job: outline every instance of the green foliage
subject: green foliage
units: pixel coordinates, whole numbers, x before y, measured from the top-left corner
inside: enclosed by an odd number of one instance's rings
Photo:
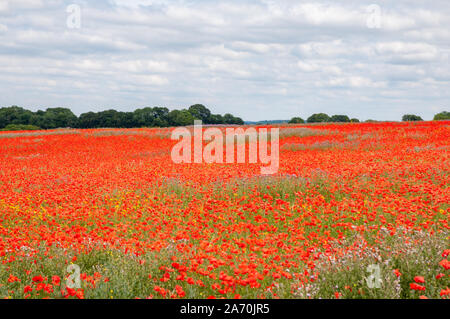
[[[133,117],[134,126],[139,127],[164,127],[168,126],[168,122],[167,118],[170,111],[166,108],[158,107],[150,108],[152,107],[146,107],[146,108],[134,110]]]
[[[55,128],[72,127],[76,126],[78,120],[76,116],[72,112],[70,109],[64,108],[48,108],[43,115],[43,125],[39,125],[44,128]]]
[[[21,131],[36,130],[40,130],[41,128],[37,126],[32,125],[18,124],[8,124],[5,128],[1,129],[0,130],[1,131]]]
[[[197,104],[190,106],[188,110],[191,115],[196,119],[200,120],[204,123],[208,123],[210,119],[211,114],[210,110],[205,107],[204,105],[200,104]]]
[[[224,119],[222,115],[218,114],[211,114],[209,120],[209,124],[224,124]]]
[[[194,117],[188,110],[184,109],[182,110],[173,110],[169,112],[168,117],[169,124],[173,126],[183,126],[190,125],[194,124]]]
[[[351,121],[349,117],[346,115],[333,115],[330,119],[331,122],[349,122]]]
[[[356,118],[352,118],[350,121],[350,122],[355,123],[359,123],[360,121],[360,120]]]
[[[234,116],[228,113],[226,114],[225,114],[223,118],[224,120],[224,124],[242,125],[244,124],[243,120],[242,119],[238,117],[234,117]]]
[[[243,125],[244,123],[242,119],[229,114],[222,115],[218,114],[211,114],[210,110],[201,104],[194,104],[187,110],[174,110],[170,112],[168,108],[162,107],[148,107],[137,109],[133,112],[120,112],[113,109],[99,112],[91,112],[83,113],[78,117],[66,108],[49,108],[44,111],[40,110],[36,112],[29,111],[17,106],[0,108],[0,129],[5,127],[10,124],[19,125],[32,125],[39,128],[48,129],[72,127],[81,128],[122,128],[145,127],[164,127],[171,126],[192,125],[195,119],[199,119],[205,124],[230,124]]]
[[[3,128],[9,124],[34,124],[30,122],[33,116],[33,112],[29,111],[17,106],[10,106],[12,107],[8,107],[2,108],[0,110],[0,128]]]
[[[330,118],[327,114],[323,113],[318,113],[311,115],[307,120],[308,123],[315,123],[326,122],[330,122]]]
[[[411,114],[405,114],[404,116],[403,114],[402,121],[423,121],[423,119],[419,116]]]
[[[97,114],[97,113],[92,112],[88,112],[80,115],[78,123],[78,127],[83,128],[96,128],[100,127],[100,120]]]
[[[441,112],[435,115],[433,120],[450,120],[450,112],[444,111],[442,112]]]
[[[305,123],[305,122],[302,118],[298,117],[294,117],[287,123],[292,124],[298,124]]]

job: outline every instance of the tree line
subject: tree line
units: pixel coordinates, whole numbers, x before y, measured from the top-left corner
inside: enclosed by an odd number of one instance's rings
[[[288,122],[292,124],[309,123],[334,122],[361,122],[356,118],[350,118],[346,115],[336,115],[330,116],[325,113],[316,113],[308,117],[306,121],[299,117],[294,117]],[[443,111],[439,113],[434,116],[433,120],[450,120],[450,112]],[[402,121],[423,121],[423,119],[419,116],[411,114],[406,114],[402,116]],[[374,120],[370,120],[370,119],[365,122],[377,122]]]
[[[219,114],[212,114],[208,108],[201,104],[194,104],[187,109],[177,110],[170,110],[165,107],[148,107],[137,109],[133,112],[124,112],[113,110],[83,113],[78,118],[70,109],[61,107],[53,108],[47,108],[45,111],[39,110],[35,112],[16,106],[6,107],[0,108],[0,129],[12,130],[17,129],[50,129],[71,127],[72,128],[101,128],[105,127],[112,128],[155,127],[184,126],[193,124],[196,119],[201,120],[205,124],[228,124],[241,125],[245,122],[240,118],[228,113],[223,115]]]
[[[53,108],[47,108],[45,111],[39,110],[35,112],[17,106],[13,106],[0,108],[0,130],[23,130],[63,128],[67,127],[76,128],[122,128],[145,127],[158,127],[181,126],[192,125],[196,119],[202,120],[203,124],[214,124],[243,125],[244,121],[240,118],[228,113],[224,115],[216,114],[212,114],[208,108],[201,104],[195,104],[186,109],[176,110],[170,110],[165,107],[148,107],[137,109],[132,112],[124,112],[113,110],[83,113],[78,118],[70,109],[61,107]],[[346,115],[334,115],[330,116],[325,113],[317,113],[308,117],[306,121],[299,117],[293,117],[288,123],[297,123],[346,122],[361,122],[356,118],[350,118]],[[402,121],[423,121],[422,117],[411,114],[406,114],[402,117]],[[450,120],[450,112],[443,111],[434,116],[434,120]],[[365,122],[377,122],[372,119]]]

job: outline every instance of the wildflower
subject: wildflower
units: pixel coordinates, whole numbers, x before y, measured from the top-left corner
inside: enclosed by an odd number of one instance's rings
[[[28,285],[24,287],[24,293],[32,292],[33,290],[34,289],[30,286]]]
[[[423,286],[419,285],[415,283],[410,283],[410,289],[413,290],[417,290],[424,291],[427,289]]]
[[[75,294],[78,299],[84,299],[84,290],[82,289],[78,289]]]
[[[40,282],[44,281],[44,278],[40,275],[36,276],[35,275],[32,279],[33,282]]]
[[[52,277],[52,281],[53,285],[58,286],[60,283],[60,277],[55,275],[55,276]]]
[[[18,277],[14,276],[11,274],[8,279],[7,281],[10,283],[16,282],[20,282],[20,279]]]
[[[450,269],[450,262],[446,259],[444,259],[440,262],[439,263],[443,268],[447,270]]]
[[[186,297],[184,296],[186,295],[182,287],[178,285],[176,285],[175,288],[177,293],[180,298]]]
[[[436,277],[435,277],[437,280],[445,276],[446,275],[442,273],[438,273],[440,274],[436,275]]]

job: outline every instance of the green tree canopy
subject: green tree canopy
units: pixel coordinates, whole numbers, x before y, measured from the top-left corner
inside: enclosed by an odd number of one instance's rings
[[[294,117],[287,123],[292,124],[298,124],[305,123],[305,121],[300,117]]]
[[[224,124],[241,125],[245,124],[244,123],[244,122],[241,118],[237,117],[235,117],[231,114],[230,113],[226,113],[223,117],[224,121]]]
[[[59,128],[70,127],[75,127],[77,124],[78,118],[74,115],[70,109],[58,107],[56,108],[47,108],[45,112],[42,115],[40,126],[47,129]]]
[[[98,113],[91,112],[87,112],[80,115],[78,123],[78,127],[81,128],[97,128],[101,126],[101,120],[98,114]]]
[[[16,106],[12,106],[10,107],[5,107],[0,109],[0,128],[3,128],[9,124],[31,124],[31,119],[33,116],[33,112],[26,110],[21,107]]]
[[[327,114],[323,113],[318,113],[311,115],[307,120],[308,123],[313,123],[328,122],[330,121],[330,117]]]
[[[404,116],[403,114],[402,121],[423,121],[423,119],[419,116],[411,114],[405,114]]]
[[[200,120],[204,123],[206,124],[210,122],[210,118],[211,114],[210,110],[203,105],[201,104],[196,104],[191,106],[190,106],[188,110],[192,115],[195,119],[199,119]]]
[[[223,116],[219,114],[212,114],[203,104],[195,104],[188,109],[170,111],[165,107],[146,107],[137,109],[133,112],[122,112],[111,109],[99,112],[87,112],[82,114],[78,117],[72,113],[70,109],[60,107],[54,108],[49,108],[44,111],[40,110],[34,112],[15,106],[0,108],[0,130],[8,125],[32,125],[46,129],[50,129],[62,127],[95,128],[108,127],[108,128],[155,127],[166,127],[170,125],[176,126],[193,124],[195,118],[202,120],[206,124],[236,124],[240,125],[244,124],[243,120],[230,114]]]
[[[209,121],[209,124],[224,124],[224,119],[222,115],[218,114],[211,114]]]
[[[334,115],[330,118],[330,122],[350,122],[350,118],[346,115]]]
[[[433,120],[450,120],[450,112],[444,111],[442,112],[441,112],[435,115]]]
[[[177,126],[183,126],[192,125],[194,122],[194,117],[188,110],[184,109],[182,110],[174,110],[170,111],[168,115],[169,123],[170,125]]]

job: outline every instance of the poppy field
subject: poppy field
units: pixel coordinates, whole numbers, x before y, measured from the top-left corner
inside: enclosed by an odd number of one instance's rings
[[[261,175],[260,164],[238,163],[173,163],[170,151],[177,141],[171,139],[171,129],[66,129],[26,132],[0,132],[0,298],[249,298],[450,298],[450,204],[450,121],[407,123],[358,123],[279,126],[280,147],[278,172],[273,175]]]

